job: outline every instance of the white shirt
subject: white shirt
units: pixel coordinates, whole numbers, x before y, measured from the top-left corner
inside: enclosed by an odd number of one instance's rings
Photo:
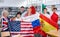
[[[50,19],[50,15],[46,13],[47,14],[43,14]]]
[[[27,11],[25,12],[20,16],[23,17],[27,14]]]
[[[23,19],[19,18],[17,18],[16,16],[15,21],[21,21]]]

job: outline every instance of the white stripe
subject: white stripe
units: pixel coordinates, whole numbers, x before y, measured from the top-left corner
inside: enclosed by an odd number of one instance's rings
[[[23,33],[35,33],[32,31],[28,32],[30,31],[24,31],[22,32],[9,32],[12,33],[20,33],[18,34]]]
[[[33,27],[31,26],[27,26],[29,25],[25,26],[20,26],[23,27]]]
[[[9,22],[6,20],[7,21],[4,20],[1,22]]]
[[[6,24],[3,28],[2,26],[2,30],[4,30],[8,29],[7,25]]]
[[[32,27],[32,25],[27,25],[23,24],[25,25],[21,25],[21,27]]]
[[[34,34],[31,34],[27,35],[19,35],[23,37],[32,36],[34,37]],[[15,37],[17,35],[12,35],[10,36]]]
[[[30,16],[24,17],[23,18],[24,21],[32,22],[33,21],[39,19],[39,13],[37,13],[35,14]]]
[[[30,31],[25,31],[23,32],[19,32],[22,33],[35,33],[33,31],[29,32]]]
[[[4,21],[3,19],[3,22],[7,22],[9,21]]]
[[[21,22],[23,23],[20,24],[32,24],[27,22],[28,23]]]
[[[21,28],[21,30],[33,30],[33,28]]]
[[[23,36],[34,36],[34,34],[28,34],[26,35],[20,35]]]
[[[5,30],[9,28],[7,28],[2,28],[2,30]]]
[[[8,26],[6,24],[2,24],[2,26]]]

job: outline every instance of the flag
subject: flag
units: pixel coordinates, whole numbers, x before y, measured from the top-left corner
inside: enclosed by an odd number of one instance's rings
[[[8,19],[2,18],[2,31],[8,31]]]
[[[32,21],[32,24],[35,35],[37,33],[39,33],[40,27],[40,23],[39,19]]]
[[[20,21],[10,21],[8,25],[9,25],[9,30],[12,32],[20,32]]]
[[[46,37],[46,36],[45,32],[41,30],[41,24],[39,19],[39,15],[41,14],[37,13],[36,14],[29,16],[25,17],[24,20],[25,21],[31,22],[33,24],[31,24],[33,28],[34,34],[38,33],[39,34],[40,34],[45,37]]]
[[[10,23],[11,27],[10,28],[11,32],[10,30],[11,36],[12,37],[15,35],[18,35],[19,34],[24,37],[34,37],[34,34],[33,29],[31,23],[32,22],[22,21],[18,22],[20,21],[13,21],[15,22],[10,22],[11,24]]]
[[[53,30],[58,30],[58,24],[53,21],[47,17],[42,14],[40,14],[40,22],[43,22],[41,30],[42,29],[45,33],[50,31]]]
[[[33,26],[34,33],[38,33],[39,30],[40,30],[40,26],[39,17],[39,13],[36,13],[36,14],[29,16],[26,17],[22,20],[26,21],[31,22],[32,28]],[[37,28],[38,30],[36,30]]]
[[[44,13],[44,8],[46,8],[46,5],[42,4],[42,13]]]

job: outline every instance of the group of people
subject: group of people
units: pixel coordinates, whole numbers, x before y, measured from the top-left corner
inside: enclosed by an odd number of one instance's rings
[[[37,13],[41,14],[38,12],[37,12],[34,6],[29,7],[26,12],[25,10],[24,12],[24,7],[22,6],[20,10],[21,11],[18,11],[16,15],[14,16],[16,17],[8,18],[9,14],[10,13],[6,10],[3,10],[2,13],[2,25],[3,29],[1,30],[6,31],[10,30],[8,28],[8,21],[19,21],[23,20],[22,17],[25,17],[36,14]],[[51,13],[47,11],[47,8],[44,8],[44,13],[43,14],[50,19],[51,19],[55,22],[58,23],[58,20],[60,20],[59,15],[57,12],[57,8],[53,8]]]
[[[59,17],[59,13],[57,12],[57,8],[53,8],[52,11],[53,12],[48,12],[46,7],[45,9],[44,7],[44,15],[50,19],[51,19],[55,22],[58,23],[58,21],[60,18]]]
[[[36,10],[34,6],[29,7],[26,12],[25,10],[24,12],[24,8],[23,5],[20,9],[20,11],[18,11],[14,17],[9,18],[9,12],[7,10],[3,10],[2,13],[2,18],[1,16],[2,21],[2,25],[3,31],[8,31],[8,21],[22,21],[23,19],[23,17],[29,16],[35,14],[36,14]]]

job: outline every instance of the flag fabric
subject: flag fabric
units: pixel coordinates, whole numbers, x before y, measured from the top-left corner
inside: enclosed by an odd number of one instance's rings
[[[33,29],[35,34],[39,34],[43,36],[44,37],[48,36],[47,35],[44,31],[41,30],[41,27],[40,20],[38,19],[33,21],[32,22]]]
[[[38,34],[36,33],[43,35],[41,36],[46,37],[46,33],[45,32],[41,30],[41,24],[39,19],[39,15],[41,14],[37,13],[36,14],[29,16],[25,17],[24,20],[25,21],[31,22],[32,24],[33,29],[34,33],[34,34]]]
[[[33,28],[34,33],[38,33],[39,30],[40,30],[40,26],[39,17],[39,13],[36,13],[36,14],[29,16],[26,17],[22,20],[26,21],[31,22],[31,24]],[[36,30],[37,28],[38,30]]]
[[[33,29],[31,23],[31,22],[22,21],[18,22],[19,21],[15,22],[17,21],[13,22],[9,22],[11,23],[10,26],[11,24],[10,31],[11,29],[10,34],[11,32],[11,37],[15,36],[13,35],[18,35],[19,34],[24,37],[34,37],[34,34]]]
[[[57,23],[58,21],[58,16],[54,11],[51,17],[52,20]]]
[[[9,18],[2,17],[2,31],[8,31],[8,22]]]
[[[53,30],[58,30],[58,24],[53,21],[47,17],[42,14],[40,14],[40,22],[44,23],[42,24],[42,28],[41,28],[45,33],[50,31]]]
[[[42,4],[42,13],[44,13],[44,8],[46,8],[46,5]]]
[[[32,23],[33,28],[37,26],[40,26],[40,22],[38,18],[36,21],[35,19]]]
[[[11,21],[8,23],[9,27],[9,31],[14,32],[20,32],[20,21]]]
[[[35,35],[37,33],[39,33],[40,27],[40,23],[39,19],[32,21],[32,24]]]
[[[39,19],[39,13],[37,13],[26,17],[22,17],[23,21],[31,22],[35,20]]]

